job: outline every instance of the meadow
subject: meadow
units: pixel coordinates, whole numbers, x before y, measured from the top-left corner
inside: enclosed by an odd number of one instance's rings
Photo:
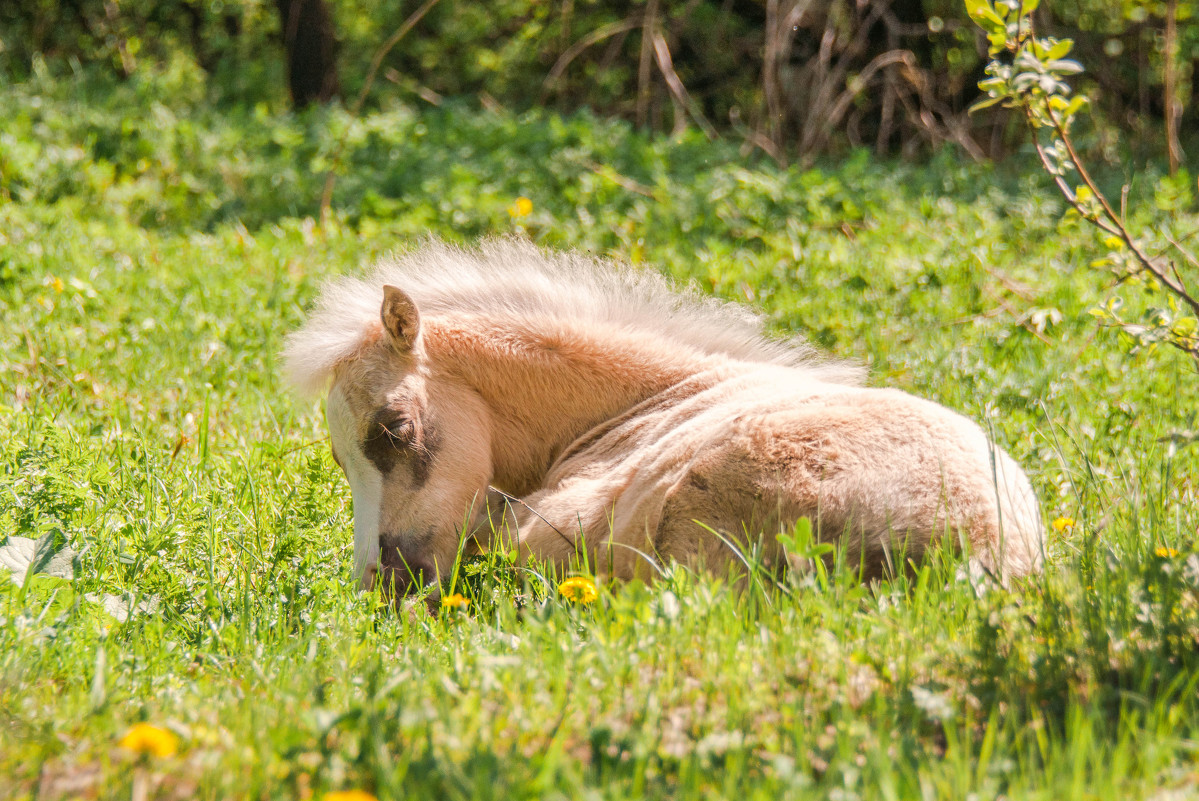
[[[334,109],[212,108],[185,64],[111,86],[44,72],[5,91],[0,127],[0,544],[24,536],[71,557],[73,574],[0,577],[0,798],[315,798],[356,789],[381,799],[670,798],[806,799],[1183,798],[1199,794],[1199,450],[1193,445],[1199,384],[1193,365],[1168,350],[1139,351],[1088,313],[1118,294],[1132,314],[1144,298],[1090,268],[1101,252],[1042,177],[1020,173],[1031,159],[980,167],[947,152],[922,165],[878,161],[864,151],[814,167],[782,169],[726,140],[652,136],[597,117],[384,105],[356,120]],[[971,585],[949,555],[889,581],[863,587],[843,568],[734,587],[724,576],[673,570],[656,583],[602,586],[593,604],[571,603],[541,571],[513,569],[501,553],[463,567],[458,588],[470,603],[430,617],[402,614],[352,586],[350,493],[330,454],[320,401],[299,400],[280,379],[279,351],[326,278],[355,272],[429,234],[464,243],[503,233],[616,257],[763,310],[779,335],[799,335],[870,368],[870,384],[903,388],[977,418],[1028,471],[1042,503],[1050,544],[1045,574],[1008,590]],[[1194,179],[1138,170],[1131,191],[1140,224],[1173,209],[1196,225]],[[124,736],[139,722],[166,732],[140,752]],[[338,170],[329,220],[316,221],[328,169]]]

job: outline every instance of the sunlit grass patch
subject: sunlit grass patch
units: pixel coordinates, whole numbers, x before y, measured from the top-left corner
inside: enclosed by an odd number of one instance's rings
[[[174,109],[189,121],[194,184],[173,184],[180,162],[149,167],[129,187],[70,173],[62,163],[17,166],[28,193],[0,208],[0,535],[70,546],[72,574],[0,580],[0,797],[130,797],[140,759],[158,798],[319,798],[357,791],[379,798],[614,798],[1070,798],[1110,792],[1127,798],[1194,794],[1199,637],[1198,454],[1180,433],[1193,428],[1195,375],[1163,352],[1129,357],[1086,317],[1100,293],[1070,268],[1089,254],[1039,186],[945,158],[930,166],[880,165],[863,156],[807,172],[741,162],[728,144],[675,146],[593,119],[383,112],[339,187],[345,201],[326,230],[303,216],[313,183],[293,165],[318,145],[295,119],[247,119]],[[905,387],[977,418],[1032,474],[1050,536],[1046,574],[1009,586],[972,579],[961,558],[945,553],[872,585],[802,525],[782,534],[794,567],[764,565],[743,537],[737,571],[726,575],[655,564],[652,583],[608,584],[584,561],[557,572],[500,548],[459,562],[441,589],[441,613],[413,612],[352,588],[350,495],[330,456],[320,404],[296,401],[278,378],[278,349],[325,278],[359,269],[426,230],[451,238],[512,229],[515,220],[537,239],[658,265],[678,278],[766,310],[778,332],[804,335],[871,366],[873,384]],[[554,154],[583,147],[657,193],[652,202]],[[137,720],[179,737],[173,755],[150,758],[119,746]],[[145,109],[107,107],[90,119],[110,136]],[[241,195],[220,181],[230,148],[243,153]],[[74,118],[54,116],[47,137],[70,140]],[[0,124],[16,137],[32,135],[18,114]],[[469,163],[455,158],[457,143],[483,143]],[[518,197],[536,199],[528,215],[508,216]],[[42,101],[61,113],[68,101],[49,92]],[[141,129],[157,153],[164,133]]]

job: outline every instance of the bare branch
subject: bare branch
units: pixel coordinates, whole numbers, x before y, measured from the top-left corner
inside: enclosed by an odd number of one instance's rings
[[[551,88],[554,83],[558,81],[572,62],[588,48],[615,35],[636,29],[644,24],[642,19],[632,17],[602,26],[584,36],[561,54],[543,81],[543,86],[547,90]]]
[[[666,41],[660,32],[655,29],[652,33],[652,41],[658,66],[665,80],[670,91],[681,106],[685,108],[696,123],[703,131],[710,141],[718,137],[715,129],[708,121],[697,104],[690,96],[674,69],[672,59]]]
[[[638,125],[644,127],[648,122],[651,93],[650,85],[653,31],[655,27],[659,0],[649,0],[642,23],[641,45],[638,74],[638,88],[636,104],[636,117]]]

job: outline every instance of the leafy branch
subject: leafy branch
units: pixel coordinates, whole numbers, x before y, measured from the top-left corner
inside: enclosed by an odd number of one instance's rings
[[[972,111],[998,104],[1021,111],[1033,134],[1033,140],[1042,166],[1075,212],[1105,234],[1103,242],[1110,252],[1097,264],[1107,267],[1121,284],[1140,284],[1157,302],[1135,322],[1120,315],[1123,302],[1116,296],[1091,313],[1128,334],[1139,348],[1165,343],[1189,355],[1199,367],[1199,298],[1185,276],[1199,276],[1199,259],[1178,240],[1160,231],[1147,236],[1134,236],[1127,223],[1128,186],[1124,187],[1118,212],[1081,161],[1070,133],[1073,122],[1089,101],[1084,94],[1073,95],[1067,79],[1083,71],[1081,64],[1067,58],[1073,46],[1072,40],[1036,36],[1032,15],[1040,0],[965,0],[967,12],[987,35],[991,60],[985,78],[978,86],[988,94]],[[1071,176],[1076,175],[1081,184],[1072,184]]]

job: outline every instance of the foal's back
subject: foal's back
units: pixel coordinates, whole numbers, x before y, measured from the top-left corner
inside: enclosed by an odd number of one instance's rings
[[[729,363],[702,373],[581,437],[553,466],[544,489],[527,500],[538,513],[521,522],[522,540],[529,551],[566,557],[571,550],[561,531],[582,538],[598,563],[623,578],[649,574],[648,556],[716,567],[733,557],[728,541],[742,543],[763,535],[767,558],[779,555],[773,536],[802,517],[810,518],[822,540],[845,540],[852,560],[860,559],[867,577],[921,556],[930,546],[966,547],[978,563],[1005,577],[1024,575],[1040,567],[1044,533],[1035,495],[1021,469],[971,421],[947,409],[897,390],[860,388],[820,382],[786,367]]]

